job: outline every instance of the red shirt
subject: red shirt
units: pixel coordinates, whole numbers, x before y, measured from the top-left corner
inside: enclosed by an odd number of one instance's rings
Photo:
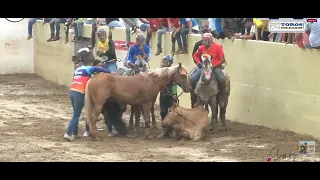
[[[221,46],[215,43],[212,43],[211,47],[208,49],[203,45],[199,47],[197,51],[195,52],[193,56],[196,63],[197,64],[198,64],[202,61],[200,61],[201,56],[205,56],[209,57],[210,60],[211,58],[211,62],[214,67],[218,67],[216,66],[221,65],[222,58],[224,57],[224,53]]]
[[[168,27],[168,18],[159,18],[160,20],[161,25],[167,27]]]
[[[169,18],[171,24],[173,24],[175,28],[178,28],[179,26],[179,20],[176,18]]]

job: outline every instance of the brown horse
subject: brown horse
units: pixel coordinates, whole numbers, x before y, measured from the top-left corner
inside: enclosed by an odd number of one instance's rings
[[[161,90],[165,89],[166,85],[172,81],[173,81],[182,88],[184,92],[189,93],[191,88],[189,81],[189,76],[185,68],[179,62],[179,65],[163,68],[157,68],[138,76],[118,76],[106,73],[99,74],[88,83],[86,88],[85,101],[86,120],[90,128],[90,133],[94,139],[97,135],[97,131],[96,122],[104,103],[108,98],[113,97],[119,104],[138,105],[142,105],[142,111],[144,119],[149,125],[150,109],[153,101]],[[135,131],[138,132],[139,128]]]
[[[193,108],[199,105],[204,105],[206,106],[206,110],[208,110],[208,105],[210,105],[211,109],[211,128],[215,133],[218,129],[218,122],[217,117],[219,110],[219,106],[220,108],[220,120],[222,123],[222,128],[223,130],[227,130],[226,119],[225,117],[227,105],[228,105],[228,101],[230,93],[230,78],[227,73],[224,72],[226,80],[226,87],[225,89],[226,93],[226,97],[224,105],[220,104],[219,102],[220,95],[216,78],[213,72],[212,66],[210,62],[211,61],[206,60],[202,63],[205,67],[201,69],[201,75],[200,79],[197,83],[196,88],[194,89],[190,92],[191,102],[191,107]],[[196,67],[191,71],[191,75],[193,73]]]

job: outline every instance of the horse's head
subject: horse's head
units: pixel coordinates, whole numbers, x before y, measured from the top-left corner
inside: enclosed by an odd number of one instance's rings
[[[85,48],[79,49],[75,55],[73,56],[72,57],[72,61],[77,64],[80,63],[82,63],[86,65],[91,63],[92,61],[93,63],[94,57],[92,51],[87,47]]]
[[[213,67],[211,61],[209,57],[205,57],[204,55],[203,60],[202,64],[203,66],[202,72],[204,76],[203,81],[205,81],[205,82],[210,80],[211,78],[212,73],[213,71]]]
[[[174,75],[174,79],[173,79],[176,84],[180,86],[185,93],[189,93],[191,89],[191,85],[189,83],[189,75],[186,70],[181,64],[180,62],[179,65],[178,65],[176,70],[177,70],[176,74]]]

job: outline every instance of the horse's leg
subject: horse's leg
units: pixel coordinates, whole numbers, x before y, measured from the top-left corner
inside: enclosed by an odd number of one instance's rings
[[[225,114],[226,116],[226,111],[228,104],[228,100],[229,96],[226,96],[224,107],[220,107],[220,118],[222,125],[222,130],[228,130],[228,128],[226,122],[226,118]]]
[[[152,119],[152,128],[157,129],[155,117],[154,108],[154,103],[153,103],[150,110]]]
[[[217,96],[215,95],[213,95],[209,100],[208,102],[211,108],[211,128],[213,132],[217,132],[218,128],[217,112],[217,107],[218,109],[217,102]]]
[[[208,103],[206,105],[205,103],[205,108],[209,113],[209,107]]]
[[[92,131],[91,134],[92,138],[96,138],[97,136],[97,128],[96,123],[101,112],[103,106],[103,102],[102,104],[97,102],[93,108],[91,122]]]
[[[197,100],[197,97],[193,90],[191,90],[190,93],[191,107],[192,108],[194,108],[194,106]]]
[[[133,129],[133,120],[135,109],[135,107],[133,106],[131,106],[131,111],[129,123],[129,128],[132,129]]]
[[[145,127],[146,133],[144,134],[148,135],[145,137],[149,137],[150,133],[149,131],[150,125],[150,111],[152,104],[152,102],[149,102],[142,105],[142,111],[145,123]]]

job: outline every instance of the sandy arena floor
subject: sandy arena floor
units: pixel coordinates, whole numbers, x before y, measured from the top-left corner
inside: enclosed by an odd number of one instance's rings
[[[99,131],[99,135],[104,137],[99,141],[95,141],[85,138],[80,138],[73,142],[68,142],[63,139],[63,135],[72,115],[72,110],[68,96],[68,88],[46,81],[41,77],[31,74],[25,74],[21,75],[0,75],[0,161],[211,161],[231,161],[235,162],[240,161],[266,161],[272,148],[276,146],[280,146],[279,155],[292,153],[298,151],[298,140],[312,140],[311,137],[296,134],[292,132],[275,130],[259,126],[252,126],[234,122],[228,121],[230,130],[214,135],[210,135],[206,141],[202,142],[182,142],[169,139],[161,140],[144,140],[142,137],[134,140],[122,137],[108,137],[105,130]],[[320,161],[317,157],[306,157],[296,156],[295,161]],[[79,135],[82,135],[84,131],[84,118],[80,119]],[[292,161],[294,158],[282,158],[277,161]],[[105,129],[105,126],[101,120],[97,126]],[[128,114],[123,117],[128,121]],[[158,126],[160,118],[157,116]],[[160,114],[157,110],[156,115]]]

